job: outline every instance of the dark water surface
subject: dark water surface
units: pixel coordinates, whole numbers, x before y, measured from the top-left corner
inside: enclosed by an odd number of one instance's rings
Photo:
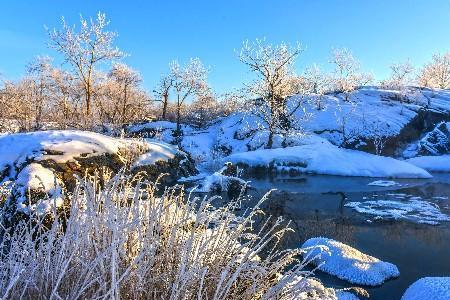
[[[395,200],[396,193],[404,193],[415,196],[420,196],[424,200],[431,201],[439,205],[443,213],[450,215],[450,174],[434,174],[434,178],[427,180],[394,180],[403,185],[386,188],[366,185],[376,179],[369,178],[326,176],[304,176],[296,178],[280,178],[252,179],[250,194],[255,201],[271,189],[276,189],[265,203],[263,208],[266,213],[275,217],[281,216],[292,221],[291,226],[296,231],[285,238],[281,247],[286,248],[299,248],[306,239],[319,236],[332,238],[352,246],[365,253],[395,264],[400,269],[400,277],[386,282],[382,286],[367,288],[372,299],[386,300],[391,299],[399,299],[410,284],[424,276],[450,276],[450,222],[445,222],[435,226],[396,220],[374,220],[373,216],[360,214],[344,206],[347,202],[377,199]],[[316,272],[316,276],[327,286],[332,286],[337,288],[355,286],[346,282],[321,272]]]

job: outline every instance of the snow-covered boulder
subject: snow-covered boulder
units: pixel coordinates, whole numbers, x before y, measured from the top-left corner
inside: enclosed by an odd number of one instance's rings
[[[315,300],[313,299],[322,300],[359,300],[359,298],[352,293],[345,290],[338,290],[331,288],[326,287],[318,280],[316,278],[310,277],[292,276],[288,277],[284,275],[279,280],[279,284],[281,284],[283,290],[286,290],[286,294],[290,296],[288,299],[303,300]],[[293,293],[288,290],[296,289],[297,291]]]
[[[450,299],[450,277],[427,277],[419,279],[415,282],[406,290],[401,299],[404,300],[446,300]]]
[[[224,159],[247,169],[258,168],[265,168],[269,171],[282,172],[284,171],[289,172],[294,170],[300,173],[305,173],[346,176],[381,177],[396,178],[428,178],[432,177],[427,171],[406,162],[387,157],[379,156],[359,151],[340,148],[323,139],[317,137],[308,144],[293,147],[272,149],[265,149],[248,152],[232,154]]]
[[[11,194],[3,210],[13,214],[17,211],[28,213],[37,209],[44,208],[50,209],[52,203],[62,206],[61,193],[72,190],[76,183],[75,175],[83,177],[87,174],[93,174],[98,171],[107,171],[115,173],[128,165],[132,165],[131,172],[146,171],[150,179],[155,179],[162,173],[168,173],[173,180],[183,176],[190,176],[195,170],[192,163],[184,153],[169,145],[157,142],[151,142],[132,139],[121,139],[90,132],[65,130],[67,131],[47,131],[0,135],[0,183],[11,186]],[[37,203],[45,198],[54,200],[43,204]]]
[[[354,284],[373,286],[381,285],[385,281],[391,278],[398,277],[400,274],[398,268],[394,265],[390,263],[382,261],[369,255],[365,254],[350,246],[331,239],[318,237],[307,240],[301,247],[306,251],[305,257],[309,259],[313,259],[313,263],[317,265],[319,270],[330,274]]]
[[[414,157],[406,160],[408,162],[420,168],[422,168],[430,172],[450,172],[450,153],[449,155],[433,156],[424,156]]]

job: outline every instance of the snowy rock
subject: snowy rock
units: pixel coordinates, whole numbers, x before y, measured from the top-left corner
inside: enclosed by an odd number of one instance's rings
[[[443,155],[441,156],[421,156],[408,159],[407,162],[431,172],[450,172],[450,155]]]
[[[373,286],[381,285],[385,281],[391,278],[398,277],[400,274],[397,267],[390,263],[382,261],[369,255],[365,254],[350,246],[328,238],[312,238],[303,243],[302,248],[306,251],[306,255],[310,260],[314,258],[313,263],[317,265],[318,269],[354,284]]]
[[[420,279],[412,284],[405,292],[401,299],[404,300],[446,300],[450,299],[450,277],[426,277]]]
[[[280,278],[279,283],[282,285],[282,289],[286,290],[286,294],[290,296],[286,299],[305,300],[315,300],[313,299],[322,300],[360,300],[355,295],[349,292],[341,290],[336,290],[332,288],[328,288],[323,285],[320,281],[315,278],[311,277],[307,277],[295,276],[287,279],[285,275]],[[287,292],[290,291],[295,290],[295,292]]]
[[[323,174],[328,175],[351,176],[376,177],[411,178],[428,178],[432,177],[428,172],[411,164],[388,157],[378,156],[359,151],[347,149],[339,148],[325,140],[316,138],[311,144],[285,148],[257,150],[249,152],[233,154],[224,159],[245,168],[266,168],[278,172],[284,170],[295,170],[301,173]]]
[[[75,175],[83,177],[87,174],[94,175],[99,169],[116,173],[130,163],[133,167],[132,172],[146,171],[150,180],[154,180],[162,173],[169,173],[172,180],[196,172],[194,165],[185,154],[172,146],[161,142],[154,142],[131,139],[121,139],[90,132],[66,130],[67,131],[46,131],[26,133],[0,135],[0,182],[10,182],[11,192],[2,212],[11,217],[18,211],[26,214],[38,209],[44,213],[56,203],[58,207],[62,205],[62,195],[64,191],[72,191],[76,183]],[[42,204],[42,201],[51,200],[48,198],[54,198],[48,203]]]
[[[247,182],[236,176],[239,174],[231,174],[234,172],[231,171],[232,167],[230,163],[228,163],[218,171],[213,173],[213,174],[205,177],[201,180],[199,184],[195,189],[196,192],[202,192],[206,193],[211,192],[219,193],[223,192],[227,192],[230,198],[236,198],[246,186]]]

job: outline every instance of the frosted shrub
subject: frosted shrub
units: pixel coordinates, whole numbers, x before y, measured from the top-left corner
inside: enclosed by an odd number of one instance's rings
[[[253,221],[260,212],[259,204],[238,217],[233,214],[233,202],[224,207],[215,208],[210,204],[213,199],[186,197],[182,187],[167,189],[161,197],[157,197],[155,185],[137,176],[129,178],[120,173],[100,188],[94,180],[79,182],[71,198],[71,205],[67,210],[67,216],[56,218],[48,229],[38,216],[31,216],[30,221],[23,221],[13,229],[4,228],[0,246],[0,299],[241,299],[301,299],[329,291],[320,290],[308,277],[309,272],[302,271],[305,262],[298,260],[299,250],[276,251],[276,246],[288,228],[281,226],[281,220],[268,221],[257,232],[252,227]],[[325,297],[319,299],[335,299]]]

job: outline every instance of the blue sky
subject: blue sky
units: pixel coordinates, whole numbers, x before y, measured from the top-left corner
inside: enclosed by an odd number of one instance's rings
[[[367,71],[372,71],[377,79],[387,75],[389,64],[409,59],[416,65],[421,65],[431,57],[432,53],[450,51],[450,1],[446,0],[345,0],[276,0],[270,1],[238,0],[216,1],[211,0],[167,1],[108,1],[104,0],[72,1],[41,0],[37,1],[9,1],[0,1],[0,72],[7,78],[18,79],[24,72],[24,66],[36,55],[58,56],[53,50],[46,48],[47,37],[44,25],[51,28],[60,26],[60,17],[64,16],[69,22],[78,24],[80,13],[85,17],[93,16],[99,11],[105,12],[111,20],[110,28],[118,32],[117,46],[131,55],[124,61],[142,73],[145,88],[151,90],[161,74],[167,70],[168,63],[175,58],[184,61],[191,57],[198,57],[207,65],[211,67],[210,82],[217,91],[222,92],[241,85],[249,75],[237,59],[234,49],[239,49],[243,40],[265,37],[274,44],[283,41],[294,43],[298,41],[307,49],[299,58],[297,66],[299,72],[306,66],[316,62],[326,68],[331,47],[346,47],[351,49]]]

